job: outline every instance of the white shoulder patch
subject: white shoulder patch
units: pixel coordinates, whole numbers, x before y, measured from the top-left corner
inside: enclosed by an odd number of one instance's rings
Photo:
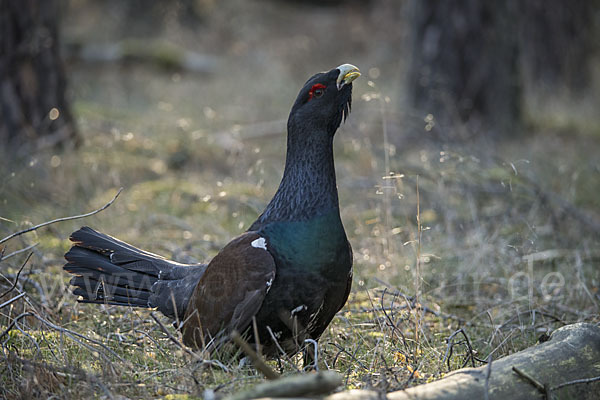
[[[297,307],[292,310],[291,311],[291,315],[293,316],[302,311],[306,310],[307,308],[307,306],[303,304]]]
[[[261,237],[259,237],[259,238],[251,242],[251,246],[255,248],[260,248],[266,250],[267,250],[267,244],[265,239]]]

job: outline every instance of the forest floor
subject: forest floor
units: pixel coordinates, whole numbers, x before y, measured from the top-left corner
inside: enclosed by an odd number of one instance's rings
[[[321,338],[318,351],[319,368],[338,370],[344,377],[345,388],[399,389],[438,379],[448,372],[466,366],[477,366],[535,344],[540,337],[563,325],[579,321],[600,323],[600,178],[600,123],[582,118],[568,104],[552,111],[529,108],[525,131],[493,142],[478,132],[465,132],[460,140],[448,140],[442,128],[402,107],[402,70],[396,38],[378,30],[364,37],[383,11],[366,12],[350,7],[338,13],[324,7],[318,14],[308,8],[290,13],[284,4],[264,10],[252,2],[230,1],[193,32],[166,24],[164,36],[191,50],[216,56],[218,68],[201,73],[135,63],[95,64],[71,59],[68,66],[71,96],[82,144],[79,148],[45,149],[29,154],[3,154],[0,163],[0,237],[54,218],[85,213],[106,204],[122,186],[123,192],[109,208],[87,219],[58,223],[7,241],[0,267],[0,290],[8,291],[23,266],[18,283],[0,302],[27,293],[0,311],[0,341],[5,359],[0,368],[0,398],[36,397],[85,398],[91,396],[155,397],[163,395],[202,396],[207,389],[219,395],[233,392],[264,379],[256,370],[229,357],[200,363],[168,338],[149,310],[81,304],[70,293],[62,256],[69,247],[68,235],[82,225],[88,225],[137,246],[182,262],[207,260],[232,238],[248,227],[277,189],[285,158],[285,120],[298,89],[311,74],[347,62],[360,66],[364,76],[355,82],[353,112],[336,136],[336,162],[342,219],[354,251],[354,279],[351,297]],[[69,11],[64,24],[66,42],[114,41],[121,18],[110,13],[101,35],[87,23],[100,13],[91,3]],[[303,31],[338,32],[350,23],[353,27],[348,37],[332,37],[326,44]],[[285,375],[301,369],[301,358],[283,359],[280,367]],[[176,339],[181,337],[165,318],[158,317]],[[32,249],[7,257],[34,244]]]

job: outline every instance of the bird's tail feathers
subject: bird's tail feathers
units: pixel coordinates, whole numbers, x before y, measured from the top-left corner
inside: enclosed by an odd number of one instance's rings
[[[74,275],[70,282],[75,287],[73,294],[80,296],[79,302],[156,308],[168,317],[183,318],[187,304],[195,286],[206,268],[204,264],[186,265],[169,261],[162,257],[136,248],[126,243],[87,227],[84,227],[72,234],[70,238],[75,244],[65,255],[67,262],[63,268]]]

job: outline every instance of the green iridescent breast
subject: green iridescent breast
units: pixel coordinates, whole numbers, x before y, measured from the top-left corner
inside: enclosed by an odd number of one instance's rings
[[[318,270],[339,264],[347,264],[349,260],[344,260],[339,258],[348,258],[349,250],[346,235],[338,211],[334,211],[305,221],[282,221],[269,224],[261,230],[267,238],[267,247],[286,268],[295,269],[313,269]]]

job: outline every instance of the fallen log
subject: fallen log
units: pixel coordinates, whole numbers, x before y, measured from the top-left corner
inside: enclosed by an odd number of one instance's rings
[[[70,60],[81,61],[89,63],[114,63],[135,62],[164,68],[168,70],[177,70],[201,73],[213,73],[218,66],[219,59],[215,56],[190,51],[168,42],[153,40],[143,40],[129,39],[118,42],[106,44],[100,43],[91,44],[79,42],[71,42],[66,44],[65,48],[66,58]]]
[[[305,374],[299,374],[283,378],[276,380],[272,380],[258,385],[248,390],[237,393],[227,398],[226,400],[244,400],[260,398],[268,398],[307,399],[307,396],[313,397],[320,396],[330,393],[342,384],[342,378],[340,374],[334,371],[321,371],[321,372]]]
[[[378,400],[386,396],[388,400],[430,400],[487,399],[491,400],[522,399],[600,399],[600,327],[585,323],[577,323],[560,328],[553,332],[548,341],[492,362],[491,366],[486,365],[478,368],[464,368],[453,372],[435,382],[385,394],[366,390],[353,390],[341,392],[328,396],[325,400]]]

